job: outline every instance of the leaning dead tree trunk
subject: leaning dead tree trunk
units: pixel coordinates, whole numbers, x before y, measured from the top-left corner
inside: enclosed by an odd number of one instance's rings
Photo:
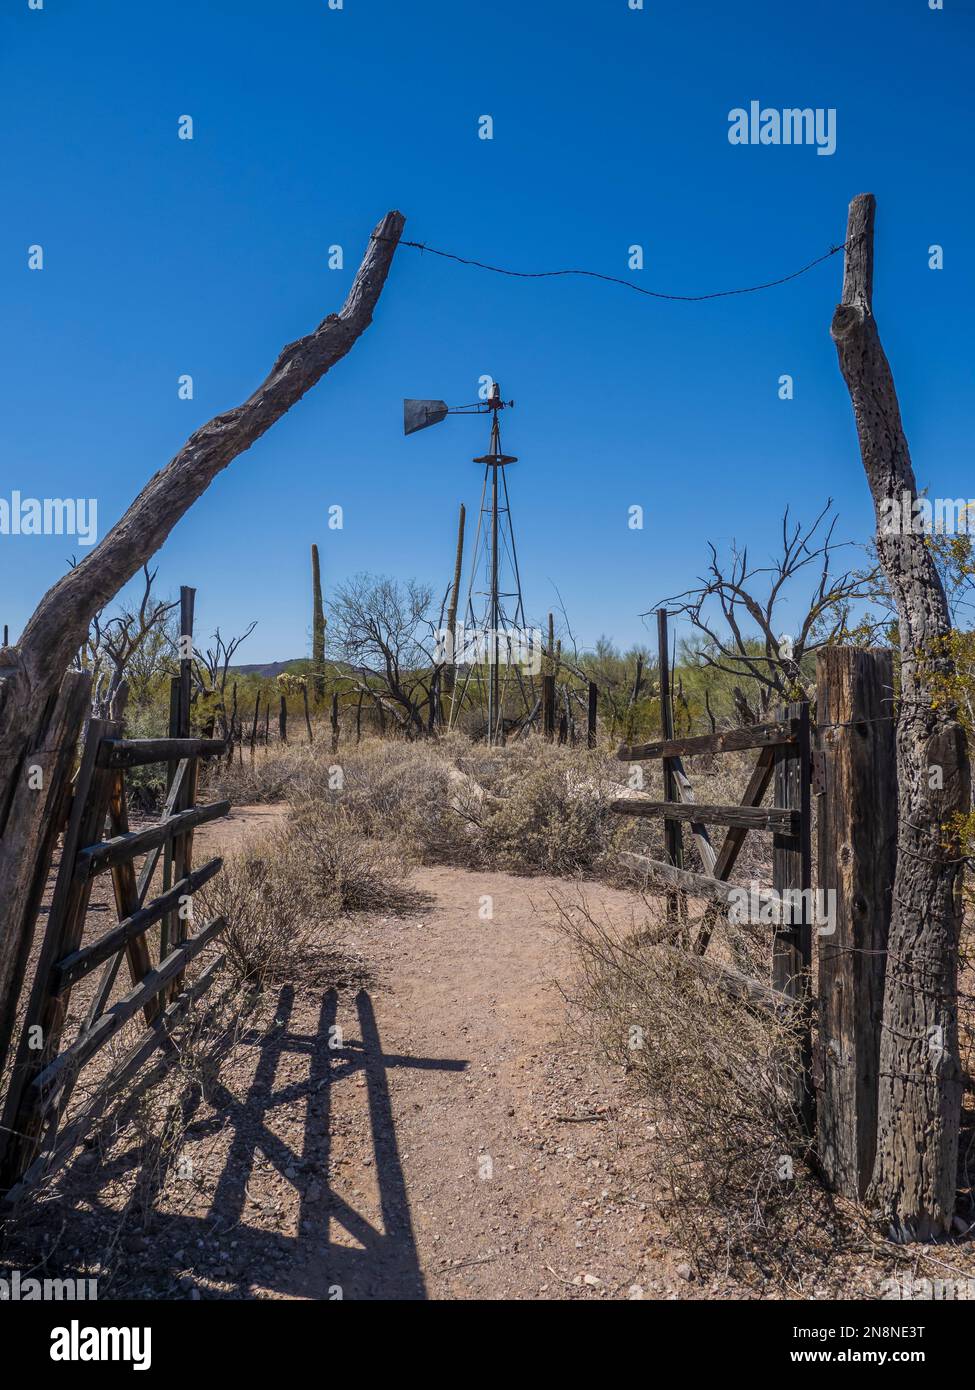
[[[17,645],[0,648],[0,904],[0,982],[6,960],[20,952],[35,904],[18,862],[25,851],[18,823],[19,791],[32,763],[31,751],[44,746],[43,732],[50,719],[65,671],[88,631],[89,622],[164,542],[174,526],[220,472],[259,438],[333,366],[345,356],[370,323],[406,219],[398,212],[389,212],[375,229],[340,313],[329,315],[314,331],[283,349],[266,379],[243,404],[215,418],[194,433],[177,455],[148,482],[125,514],[97,546],[42,598]]]
[[[853,405],[862,459],[877,513],[877,551],[898,612],[902,694],[897,719],[898,844],[883,1004],[876,1158],[870,1195],[897,1240],[927,1240],[948,1232],[953,1216],[962,1085],[957,1032],[957,963],[961,917],[961,864],[946,827],[953,814],[970,808],[970,766],[965,736],[949,703],[933,699],[933,687],[952,675],[946,640],[951,624],[944,591],[923,534],[893,532],[885,520],[894,501],[899,515],[904,494],[915,500],[916,483],[891,372],[872,312],[874,197],[861,194],[850,203],[842,300],[833,317],[831,331]]]

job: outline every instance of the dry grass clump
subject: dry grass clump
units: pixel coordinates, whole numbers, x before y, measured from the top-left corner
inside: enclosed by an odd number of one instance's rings
[[[292,804],[300,811],[312,804],[330,807],[365,837],[391,845],[399,856],[413,863],[473,863],[477,858],[474,841],[479,810],[478,793],[460,776],[438,745],[376,741],[348,753],[309,761],[299,772],[291,789]]]
[[[321,801],[307,800],[296,807],[290,820],[288,850],[292,892],[307,913],[324,912],[329,918],[348,912],[403,913],[425,901],[425,897],[405,884],[403,860],[387,845],[365,838],[355,820],[344,807],[334,807]]]
[[[578,750],[555,748],[536,739],[502,748],[478,747],[454,734],[440,742],[419,744],[373,741],[343,756],[309,758],[296,772],[288,793],[300,816],[308,806],[329,806],[368,839],[381,840],[409,863],[437,863],[529,873],[616,875],[609,852],[624,845],[642,848],[647,830],[610,812],[609,803],[623,788],[607,774],[606,760]]]
[[[312,932],[304,903],[293,887],[287,836],[280,831],[260,840],[254,839],[225,860],[222,871],[196,892],[195,912],[206,916],[223,915],[228,923],[220,937],[220,945],[235,983],[258,989],[271,982],[297,979]]]
[[[485,859],[494,866],[522,873],[540,872],[566,876],[610,870],[606,858],[628,838],[629,824],[608,808],[616,791],[607,787],[595,769],[589,770],[583,760],[553,756],[548,748],[549,758],[536,758],[523,764],[507,776],[503,795],[496,800],[481,826]]]
[[[584,900],[559,904],[561,928],[572,945],[580,969],[572,1001],[578,1024],[609,1059],[623,1065],[650,1101],[657,1119],[655,1141],[670,1192],[666,1206],[683,1243],[713,1269],[753,1271],[793,1288],[808,1277],[810,1265],[835,1250],[836,1227],[823,1217],[825,1198],[806,1166],[806,1147],[794,1102],[797,1057],[795,1019],[774,1016],[730,998],[709,975],[702,960],[675,946],[652,944],[653,931],[642,925],[624,939],[607,931]]]
[[[198,910],[208,916],[223,914],[228,924],[219,941],[235,981],[253,988],[269,983],[306,979],[310,962],[318,962],[316,984],[335,982],[318,978],[323,963],[338,960],[338,918],[349,912],[397,913],[408,911],[423,899],[405,883],[403,862],[389,847],[365,838],[354,820],[341,808],[310,799],[296,805],[285,827],[248,843],[227,859],[221,872],[197,892]]]
[[[243,761],[228,762],[222,758],[205,763],[201,769],[203,794],[210,800],[228,799],[237,806],[278,802],[286,799],[289,789],[305,767],[321,758],[320,745],[291,745],[279,743],[257,751],[252,760],[248,749],[243,754]]]

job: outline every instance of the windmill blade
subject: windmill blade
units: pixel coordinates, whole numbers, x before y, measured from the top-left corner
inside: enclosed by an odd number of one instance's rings
[[[404,399],[404,434],[408,435],[440,422],[446,417],[448,410],[446,402],[439,400],[415,399]]]

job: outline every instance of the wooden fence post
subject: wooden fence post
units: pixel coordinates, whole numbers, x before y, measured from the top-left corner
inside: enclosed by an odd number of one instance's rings
[[[286,698],[283,693],[280,698],[279,723],[279,733],[281,741],[287,743],[287,711]]]
[[[544,736],[549,742],[553,741],[555,733],[555,673],[545,673],[542,678],[542,720]]]
[[[588,687],[587,736],[587,745],[589,749],[595,749],[597,741],[597,712],[598,688],[595,682],[589,681]]]
[[[339,708],[337,691],[332,693],[330,717],[331,737],[331,751],[334,755],[337,752],[339,740],[339,717],[338,712]]]
[[[660,687],[661,730],[663,739],[674,739],[673,711],[671,695],[668,626],[668,611],[660,608],[657,612],[658,628],[658,671]],[[668,861],[677,868],[683,868],[683,836],[680,822],[665,818],[664,827],[666,852]],[[664,801],[677,802],[680,798],[672,759],[666,756],[662,761],[664,792]],[[676,920],[682,915],[679,895],[671,894],[667,900],[667,910],[668,920]]]
[[[255,707],[252,727],[249,744],[251,760],[254,761],[258,732],[260,697],[260,690],[258,690],[255,703]]]
[[[811,763],[809,707],[805,702],[789,704],[780,711],[779,719],[799,719],[799,731],[795,744],[776,746],[774,764],[774,807],[799,811],[799,834],[793,835],[773,834],[773,889],[778,895],[802,894],[783,911],[782,922],[774,932],[772,951],[773,987],[798,1002],[805,1012],[800,1040],[800,1053],[795,1096],[797,1111],[806,1134],[811,1134],[814,1121],[812,1081],[811,1032],[809,1015],[812,930],[809,897],[812,876],[810,815],[811,809]]]
[[[821,651],[817,658],[818,792],[818,884],[833,912],[818,934],[819,1035],[822,1060],[822,1082],[818,1106],[818,1154],[825,1176],[837,1192],[854,1199],[865,1196],[873,1169],[876,1144],[880,1033],[892,887],[896,867],[897,797],[893,709],[893,657],[891,651],[835,646]]]

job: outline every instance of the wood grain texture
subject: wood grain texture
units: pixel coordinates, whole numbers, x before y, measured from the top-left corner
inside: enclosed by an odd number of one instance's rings
[[[788,836],[796,834],[799,822],[797,810],[785,807],[772,808],[659,801],[628,797],[615,800],[609,804],[609,809],[616,813],[651,818],[665,818],[683,821],[724,824],[749,830],[768,831]]]
[[[678,739],[672,738],[639,745],[621,745],[616,756],[622,761],[640,761],[675,756],[692,756],[697,754],[726,752],[795,742],[797,731],[793,721],[786,721],[751,725],[706,735],[696,735]]]
[[[836,647],[818,653],[816,683],[820,749],[823,754],[824,788],[818,800],[818,887],[834,896],[833,930],[818,938],[818,986],[822,1075],[817,1116],[817,1151],[823,1172],[834,1189],[853,1199],[865,1197],[873,1169],[876,1143],[878,1079],[884,972],[896,860],[897,800],[893,715],[894,669],[891,651]]]
[[[933,698],[935,688],[952,679],[953,668],[946,642],[951,626],[947,602],[925,535],[893,532],[884,524],[888,505],[917,497],[917,485],[890,366],[883,349],[872,307],[875,199],[868,193],[855,198],[849,207],[842,301],[833,314],[831,333],[852,404],[862,462],[877,515],[877,552],[897,610],[901,664],[901,697],[896,726],[899,820],[896,874],[889,936],[881,1046],[877,1152],[870,1196],[896,1240],[927,1240],[948,1232],[954,1212],[962,1087],[957,1020],[957,964],[961,915],[959,852],[945,828],[955,814],[970,810],[971,772],[966,738],[949,702]]]

